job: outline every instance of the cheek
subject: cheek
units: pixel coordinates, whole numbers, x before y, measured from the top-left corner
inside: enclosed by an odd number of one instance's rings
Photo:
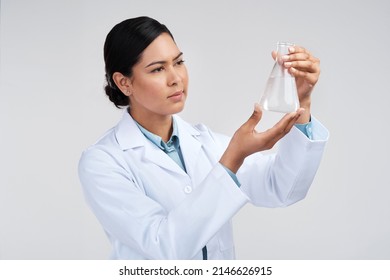
[[[163,89],[163,83],[158,79],[149,79],[145,81],[141,81],[134,86],[134,91],[140,98],[147,99],[155,98],[160,95]]]

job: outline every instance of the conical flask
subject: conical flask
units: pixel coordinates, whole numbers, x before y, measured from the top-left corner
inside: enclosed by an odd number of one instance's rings
[[[299,101],[298,97],[296,84],[295,79],[288,71],[283,65],[282,56],[289,53],[288,48],[294,45],[286,42],[277,42],[277,55],[274,66],[270,75],[264,92],[261,98],[260,103],[261,107],[265,110],[287,113],[295,111],[299,108]]]

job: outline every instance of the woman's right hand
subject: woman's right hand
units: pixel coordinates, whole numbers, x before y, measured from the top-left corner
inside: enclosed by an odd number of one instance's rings
[[[255,104],[255,108],[253,113],[249,119],[235,132],[227,148],[221,158],[220,163],[233,172],[236,173],[246,157],[254,153],[270,149],[274,146],[276,142],[286,135],[304,111],[303,107],[299,109],[296,112],[288,113],[276,124],[271,128],[263,132],[257,132],[255,129],[262,116],[262,111],[259,104]]]

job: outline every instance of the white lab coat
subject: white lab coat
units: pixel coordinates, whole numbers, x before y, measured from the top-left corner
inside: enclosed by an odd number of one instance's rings
[[[241,187],[239,188],[228,173],[218,161],[229,142],[229,138],[212,132],[204,125],[191,126],[176,115],[181,149],[187,170],[187,174],[167,155],[143,135],[130,115],[125,111],[122,120],[96,143],[84,152],[79,163],[79,174],[86,200],[107,234],[113,248],[111,259],[202,259],[202,247],[207,245],[209,259],[235,259],[231,219],[248,201],[258,206],[273,207],[287,206],[304,198],[310,186],[320,162],[328,134],[327,130],[314,118],[312,118],[314,140],[310,140],[295,127],[279,143],[278,153],[274,155],[265,155],[258,153],[247,158],[237,174]]]

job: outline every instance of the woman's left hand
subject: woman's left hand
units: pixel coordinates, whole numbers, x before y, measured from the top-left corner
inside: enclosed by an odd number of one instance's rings
[[[313,89],[319,78],[320,72],[320,60],[312,55],[309,51],[302,47],[298,46],[294,46],[289,48],[289,54],[282,57],[284,67],[286,67],[291,74],[295,77],[297,86],[299,100],[300,102],[300,107],[305,108],[305,114],[303,114],[307,116],[302,116],[302,120],[297,122],[307,122],[310,117],[311,94]],[[276,52],[273,52],[272,55],[275,60],[276,57]]]

